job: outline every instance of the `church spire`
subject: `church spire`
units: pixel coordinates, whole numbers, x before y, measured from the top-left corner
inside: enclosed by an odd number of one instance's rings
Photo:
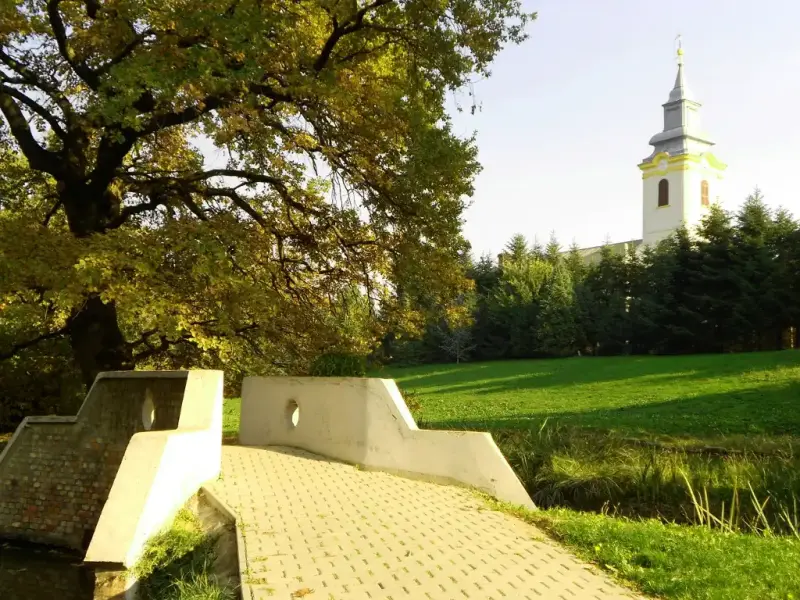
[[[663,105],[664,122],[663,130],[652,137],[649,142],[654,151],[639,165],[643,179],[643,245],[652,245],[667,237],[684,225],[692,232],[701,223],[711,204],[720,199],[720,182],[726,167],[710,151],[714,144],[702,130],[699,111],[701,107],[689,91],[684,71],[684,54],[679,35],[676,39],[677,75],[668,100]]]
[[[667,152],[673,156],[681,154],[693,153],[697,154],[708,150],[713,144],[702,130],[699,111],[701,104],[694,99],[688,88],[684,71],[684,53],[680,36],[676,37],[678,71],[673,89],[670,93],[668,101],[663,105],[664,115],[664,127],[662,132],[658,133],[651,138],[650,143],[653,147],[653,151],[646,161],[662,152]]]
[[[677,56],[678,70],[674,86],[669,96],[669,102],[673,102],[691,99],[691,95],[686,82],[684,70],[684,52],[682,46],[681,37],[679,34],[676,39],[677,45]]]

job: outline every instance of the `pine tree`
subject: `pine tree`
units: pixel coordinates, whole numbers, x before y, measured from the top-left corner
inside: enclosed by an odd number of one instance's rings
[[[742,284],[738,273],[734,243],[735,235],[731,215],[714,204],[709,213],[703,220],[698,230],[697,252],[692,259],[691,277],[687,294],[696,311],[704,315],[696,332],[699,350],[717,352],[735,349],[746,325],[738,320],[735,310],[737,304],[740,300]]]
[[[550,238],[545,248],[544,253],[546,259],[550,264],[555,265],[562,260],[561,253],[561,247],[554,232],[551,232]]]
[[[527,241],[524,235],[518,233],[513,236],[506,245],[502,254],[504,262],[506,261],[519,262],[528,258],[529,256],[529,250]]]
[[[757,188],[746,200],[736,216],[737,230],[735,241],[737,257],[737,269],[743,285],[743,292],[736,306],[736,313],[741,322],[748,324],[745,336],[745,349],[756,350],[771,349],[780,346],[780,326],[776,319],[780,309],[777,292],[773,286],[776,282],[775,272],[776,264],[775,258],[769,244],[769,239],[773,224],[771,212],[764,202],[762,193]]]
[[[540,311],[536,331],[537,350],[544,355],[553,356],[568,356],[576,353],[577,348],[578,328],[575,295],[569,272],[564,264],[558,261],[553,268],[543,290]]]
[[[472,354],[477,359],[487,358],[491,359],[497,356],[494,342],[493,329],[489,315],[489,297],[495,289],[500,279],[501,271],[488,255],[483,255],[469,270],[468,275],[475,283],[475,289],[476,299],[472,332],[472,341],[475,347]]]
[[[585,283],[580,289],[581,324],[586,338],[594,353],[605,354],[616,354],[622,352],[630,336],[630,321],[627,309],[627,299],[629,295],[629,285],[627,273],[626,257],[616,254],[608,244],[601,249],[601,261],[593,266],[586,276]]]
[[[545,250],[539,241],[537,237],[534,237],[534,241],[531,245],[530,252],[531,257],[537,260],[545,260]]]
[[[495,351],[494,358],[524,358],[534,356],[536,352],[535,333],[544,287],[553,268],[548,262],[530,258],[519,262],[509,262],[504,265],[498,284],[487,299],[487,309],[491,330],[489,340]]]
[[[781,348],[793,348],[797,337],[796,328],[800,320],[800,286],[798,286],[800,274],[800,238],[798,234],[798,224],[787,210],[779,208],[775,212],[768,239],[768,246],[775,261],[775,266],[770,288],[774,290],[777,306],[775,318],[781,331]]]
[[[573,241],[565,258],[565,264],[569,272],[573,282],[576,285],[583,281],[588,271],[588,268],[577,244]]]

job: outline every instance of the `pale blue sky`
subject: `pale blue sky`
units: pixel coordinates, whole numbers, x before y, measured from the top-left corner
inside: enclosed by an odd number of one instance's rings
[[[482,170],[476,181],[476,191],[466,217],[465,231],[476,255],[487,252],[495,255],[516,231],[545,242],[553,229],[564,246],[575,240],[581,247],[641,237],[641,175],[636,165],[651,152],[648,139],[662,129],[662,108],[675,79],[674,37],[682,33],[688,85],[702,105],[703,126],[717,144],[715,154],[727,164],[725,207],[735,209],[757,184],[771,206],[783,205],[800,217],[800,191],[789,183],[800,168],[800,39],[797,33],[800,5],[790,0],[766,0],[756,3],[733,0],[675,0],[660,3],[637,0],[525,0],[526,10],[539,12],[539,17],[529,28],[530,38],[520,46],[506,48],[494,63],[492,77],[474,85],[480,111],[469,115],[470,98],[459,97],[465,111],[454,116],[456,132],[465,136],[476,130]]]

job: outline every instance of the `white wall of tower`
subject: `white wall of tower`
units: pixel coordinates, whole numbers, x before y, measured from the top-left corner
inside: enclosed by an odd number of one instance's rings
[[[698,164],[687,157],[684,164],[670,165],[673,170],[667,169],[653,173],[647,173],[643,181],[643,243],[647,245],[655,244],[672,234],[684,224],[693,234],[710,209],[710,205],[720,201],[722,196],[722,171],[710,166],[704,157]],[[665,178],[669,183],[669,204],[665,206],[658,206],[659,192],[659,182]],[[708,183],[708,207],[702,204],[702,181]]]

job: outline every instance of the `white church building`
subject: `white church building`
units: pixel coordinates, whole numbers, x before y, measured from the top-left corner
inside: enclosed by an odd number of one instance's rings
[[[680,46],[677,51],[678,69],[674,86],[663,108],[663,130],[652,137],[649,143],[654,149],[638,166],[642,174],[643,184],[643,216],[642,239],[610,244],[614,252],[624,252],[644,246],[656,244],[673,233],[683,225],[691,231],[698,226],[711,205],[720,200],[722,178],[726,167],[710,150],[714,144],[702,128],[700,118],[700,103],[695,100],[687,85],[683,61],[683,50]],[[586,262],[591,263],[599,261],[602,246],[581,249]]]

